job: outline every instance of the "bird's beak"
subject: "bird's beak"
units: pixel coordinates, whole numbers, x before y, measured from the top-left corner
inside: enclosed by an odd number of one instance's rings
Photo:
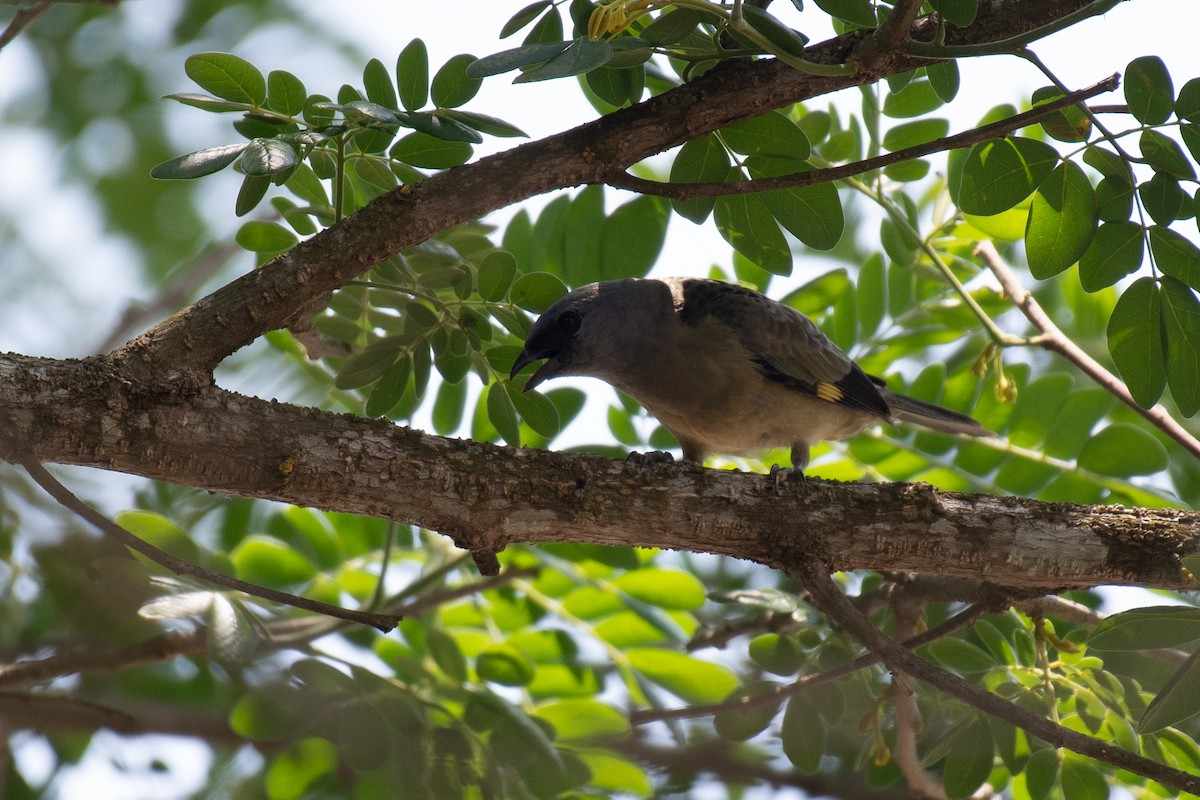
[[[548,359],[530,378],[524,387],[523,391],[530,391],[546,380],[556,376],[559,372],[561,367],[552,354]],[[524,348],[517,358],[510,373],[510,380],[514,378],[522,369],[536,361],[547,357],[543,355],[534,355]]]

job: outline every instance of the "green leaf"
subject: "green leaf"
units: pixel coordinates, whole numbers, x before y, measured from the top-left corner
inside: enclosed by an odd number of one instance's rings
[[[442,628],[429,626],[425,628],[424,635],[426,647],[438,668],[452,680],[459,683],[465,682],[468,678],[467,663],[462,651],[457,642],[451,635]]]
[[[599,737],[612,737],[626,734],[630,729],[629,720],[625,713],[604,702],[589,698],[560,700],[540,706],[535,712],[537,717],[551,724],[555,732],[557,740],[587,740]]]
[[[411,358],[406,354],[401,354],[394,364],[390,366],[372,387],[364,405],[364,415],[372,418],[388,416],[394,411],[404,398],[408,390],[411,371]],[[408,416],[403,413],[399,416]]]
[[[626,653],[631,665],[650,681],[692,704],[706,704],[719,702],[729,695],[738,685],[738,678],[726,667],[704,661],[676,651],[654,648],[634,648]]]
[[[1184,416],[1190,417],[1200,411],[1200,303],[1191,289],[1178,279],[1168,276],[1161,280],[1162,304],[1162,314],[1166,336],[1166,365],[1167,379],[1172,395]]]
[[[972,24],[975,20],[978,8],[976,0],[930,0],[931,6],[949,22],[959,27],[966,27]]]
[[[278,253],[288,250],[297,243],[297,238],[292,232],[277,223],[263,220],[252,220],[243,224],[236,234],[235,239],[238,245],[249,251],[263,253]]]
[[[200,550],[187,534],[173,522],[158,514],[147,511],[123,511],[116,515],[116,523],[123,528],[139,538],[177,557],[194,563],[200,559]]]
[[[926,653],[937,663],[965,674],[982,674],[996,667],[998,662],[991,654],[974,644],[963,639],[948,637],[934,642],[921,650]]]
[[[1096,187],[1096,193],[1099,206],[1098,213],[1100,220],[1107,222],[1121,222],[1128,221],[1132,215],[1134,192],[1133,188],[1126,184],[1117,182],[1107,178],[1102,178]]]
[[[1085,253],[1095,233],[1098,220],[1098,205],[1094,190],[1082,169],[1068,160],[1051,172],[1038,188],[1033,198],[1025,238],[1029,269],[1036,279],[1045,280],[1070,267]]]
[[[773,156],[801,161],[809,157],[811,149],[807,138],[798,126],[781,113],[773,111],[766,114],[737,122],[720,129],[717,134],[733,152],[748,155]]]
[[[218,113],[234,111],[246,111],[253,107],[249,104],[232,102],[213,97],[211,95],[194,93],[174,93],[165,95],[162,99],[171,99],[188,106],[214,113]]]
[[[245,175],[235,202],[235,214],[240,217],[250,212],[262,201],[272,184],[271,177],[263,175]]]
[[[316,568],[309,560],[280,540],[261,534],[252,534],[241,541],[229,555],[236,569],[239,578],[262,586],[279,587],[297,584],[310,580],[316,575]]]
[[[251,144],[247,142],[204,149],[176,157],[163,162],[152,168],[151,176],[158,179],[193,179],[217,172],[233,163]]]
[[[868,0],[815,0],[817,6],[831,16],[856,26],[872,28],[878,24],[874,10]]]
[[[455,122],[489,135],[508,138],[519,137],[528,137],[525,132],[514,125],[496,117],[483,114],[455,109],[443,109],[438,112],[439,118]]]
[[[941,100],[945,103],[951,102],[957,95],[960,84],[960,76],[956,61],[952,59],[927,65],[925,69],[931,86]],[[970,7],[974,10],[974,2],[969,2]]]
[[[403,351],[400,345],[386,339],[380,341],[348,358],[338,371],[335,381],[336,388],[345,390],[359,388],[368,385],[378,379],[396,363]]]
[[[1063,757],[1060,777],[1063,800],[1091,800],[1110,796],[1110,788],[1104,775],[1094,764],[1071,753],[1066,753]]]
[[[363,204],[395,188],[399,184],[395,174],[386,164],[383,160],[374,158],[356,158],[350,162],[349,175],[362,203]]]
[[[487,254],[479,264],[476,284],[479,296],[485,300],[492,302],[498,302],[504,299],[513,283],[517,270],[516,260],[511,253],[505,250],[498,250]]]
[[[478,61],[473,55],[461,54],[453,57],[436,72],[431,84],[430,91],[433,104],[439,108],[455,108],[468,102],[476,95],[482,84],[482,79],[469,73],[467,68]]]
[[[1163,172],[1156,172],[1150,179],[1140,184],[1136,190],[1147,212],[1156,223],[1166,226],[1179,217],[1187,197],[1176,179]]]
[[[467,76],[481,79],[513,70],[545,62],[566,50],[570,43],[566,42],[550,42],[529,44],[480,58],[467,67],[466,72]]]
[[[429,94],[429,64],[427,48],[423,40],[417,38],[406,45],[398,56],[396,68],[396,79],[400,102],[405,110],[418,111],[427,103]]]
[[[930,80],[914,80],[897,93],[889,92],[885,97],[882,110],[885,115],[894,118],[909,118],[923,116],[940,107],[944,102]]]
[[[1185,646],[1200,639],[1200,609],[1183,606],[1150,606],[1117,613],[1109,616],[1096,625],[1089,634],[1087,643],[1090,648],[1119,651],[1170,648]]]
[[[1194,123],[1200,122],[1200,78],[1195,78],[1188,81],[1179,91],[1175,107],[1175,113],[1178,119]]]
[[[294,167],[300,161],[293,147],[277,139],[253,139],[247,146],[239,162],[242,171],[248,176],[272,176]]]
[[[983,784],[992,770],[995,750],[990,728],[984,721],[977,719],[970,724],[958,730],[947,755],[943,769],[943,780],[947,796],[953,799],[967,797]]]
[[[1131,113],[1137,120],[1145,124],[1156,125],[1163,123],[1169,118],[1174,108],[1174,99],[1173,86],[1170,75],[1162,59],[1157,56],[1144,56],[1133,60],[1126,68],[1123,83],[1125,96]]]
[[[724,739],[736,742],[745,741],[755,736],[767,728],[777,713],[784,698],[779,694],[773,702],[765,703],[748,708],[735,707],[731,710],[718,713],[714,716],[713,722],[716,732]],[[754,681],[739,687],[724,701],[731,704],[743,698],[752,698],[773,693],[778,687],[773,683],[765,681]]]
[[[299,116],[304,108],[307,92],[303,83],[299,78],[288,72],[280,70],[272,70],[267,77],[267,106],[273,110],[289,116]]]
[[[485,389],[487,414],[489,420],[506,443],[512,446],[520,446],[520,431],[515,408],[506,385],[499,382],[494,382]]]
[[[512,286],[509,297],[513,303],[524,309],[538,313],[543,312],[568,291],[563,281],[555,275],[545,272],[532,272],[521,275]]]
[[[532,680],[536,671],[535,665],[520,649],[508,642],[487,646],[476,658],[476,672],[482,680],[507,686],[524,686]]]
[[[557,409],[551,400],[544,395],[536,391],[524,392],[511,387],[508,389],[511,400],[520,416],[534,432],[549,439],[554,437],[560,432],[561,426]]]
[[[552,7],[552,0],[539,0],[524,7],[511,17],[502,28],[500,34],[501,39],[506,38],[526,26],[545,10]]]
[[[729,173],[730,164],[728,154],[714,134],[707,134],[686,142],[676,156],[671,166],[670,179],[671,183],[722,183]],[[675,212],[697,224],[703,223],[712,211],[717,198],[709,196],[682,200],[672,200],[672,206]]]
[[[390,151],[390,155],[400,161],[415,167],[435,169],[447,169],[467,162],[473,154],[473,147],[469,143],[458,141],[448,141],[434,137],[420,131],[416,131],[398,140]]]
[[[1078,458],[1079,467],[1105,475],[1120,477],[1152,474],[1168,467],[1168,456],[1164,446],[1153,435],[1130,423],[1117,422],[1110,425],[1088,440]]]
[[[406,121],[409,127],[440,139],[473,143],[479,143],[483,141],[482,137],[476,130],[456,120],[463,112],[444,111],[440,110],[435,113],[418,112],[407,114]]]
[[[722,237],[736,250],[757,266],[772,273],[782,275],[790,274],[792,267],[791,251],[777,223],[762,198],[755,194],[738,194],[718,197],[715,204],[714,222]],[[735,167],[731,174],[739,172]]]
[[[613,53],[612,44],[606,39],[593,40],[587,37],[582,37],[570,43],[563,51],[552,57],[539,67],[518,77],[517,82],[549,80],[583,74],[602,66],[612,58]]]
[[[267,96],[267,83],[261,72],[250,62],[233,54],[218,52],[208,52],[191,55],[184,62],[185,73],[203,89],[222,99],[259,106],[263,105]]]
[[[675,44],[681,41],[694,31],[708,16],[697,9],[681,7],[674,7],[661,13],[654,21],[640,32],[639,39],[653,44],[666,45]]]
[[[1070,106],[1041,119],[1040,124],[1046,134],[1057,140],[1072,143],[1085,142],[1091,127],[1091,121],[1079,106]],[[1063,97],[1063,93],[1057,87],[1042,87],[1034,91],[1031,104],[1034,108]]]
[[[1085,149],[1083,158],[1085,162],[1091,166],[1107,179],[1122,185],[1133,186],[1133,177],[1128,163],[1120,156],[1110,150],[1093,145]]]
[[[742,7],[744,22],[769,44],[771,52],[802,56],[808,40],[803,34],[790,28],[763,8],[747,4]]]
[[[1189,240],[1171,229],[1156,225],[1149,228],[1150,245],[1156,264],[1163,273],[1176,278],[1193,288],[1200,288],[1200,250]]]
[[[1195,170],[1179,144],[1156,130],[1142,130],[1139,145],[1143,158],[1157,171],[1166,173],[1180,179],[1195,180],[1196,176]]]
[[[804,696],[794,696],[789,699],[781,724],[780,737],[784,753],[796,769],[805,774],[816,774],[820,768],[820,763],[826,747],[826,733],[827,725],[813,704]]]
[[[335,745],[326,738],[306,737],[291,742],[272,758],[265,777],[265,791],[270,800],[298,800],[306,795],[312,787],[331,771],[337,763],[339,754]]]
[[[378,58],[372,58],[365,65],[363,75],[364,87],[368,100],[388,108],[395,108],[398,104],[395,88],[390,74],[386,66]]]
[[[603,221],[600,236],[600,268],[603,279],[610,280],[619,278],[644,276],[656,262],[663,246],[670,214],[667,202],[659,197],[643,196],[622,205],[612,211]]]
[[[1088,292],[1096,292],[1113,285],[1122,278],[1138,269],[1142,264],[1144,253],[1144,232],[1141,226],[1132,222],[1101,223],[1087,250],[1079,260],[1079,273],[1081,286]]]
[[[1000,213],[1016,205],[1032,193],[1053,170],[1059,161],[1058,152],[1052,147],[1042,142],[1022,137],[1011,137],[1001,140],[974,145],[963,164],[958,203],[964,212],[986,216]]]
[[[671,569],[647,567],[622,574],[613,580],[614,586],[638,600],[664,609],[681,610],[693,610],[700,607],[706,600],[706,591],[704,586],[692,573]]]
[[[449,436],[458,430],[461,425],[467,391],[467,383],[462,381],[456,383],[442,382],[438,389],[432,411],[432,420],[434,431],[443,436]]]
[[[928,118],[893,126],[884,135],[882,144],[885,149],[893,152],[917,145],[926,143],[946,136],[949,130],[949,121],[941,118]]]
[[[749,642],[748,653],[752,660],[765,670],[774,674],[784,676],[794,675],[804,663],[804,656],[802,648],[794,637],[769,632],[756,637]]]
[[[1122,294],[1112,312],[1107,329],[1109,351],[1120,374],[1137,403],[1147,409],[1159,400],[1166,385],[1165,360],[1165,343],[1161,297],[1157,286],[1151,278],[1139,278]]]
[[[1049,800],[1053,791],[1059,784],[1062,761],[1057,750],[1046,748],[1032,753],[1026,765],[1025,772],[1026,786],[1031,800]]]

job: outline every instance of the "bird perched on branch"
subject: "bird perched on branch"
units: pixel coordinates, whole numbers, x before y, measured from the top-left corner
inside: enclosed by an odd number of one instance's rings
[[[696,278],[630,279],[590,284],[570,292],[539,317],[514,365],[511,377],[535,361],[547,360],[528,380],[525,391],[557,376],[590,376],[606,381],[641,403],[681,442],[684,458],[701,463],[707,454],[745,455],[780,446],[790,446],[793,468],[802,471],[809,462],[810,447],[820,441],[847,438],[876,423],[901,420],[950,434],[994,435],[968,416],[887,390],[882,380],[866,374],[805,315],[757,292],[728,283]]]

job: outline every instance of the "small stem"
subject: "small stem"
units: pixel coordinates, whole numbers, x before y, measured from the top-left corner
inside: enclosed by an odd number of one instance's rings
[[[1193,456],[1200,460],[1200,442],[1171,416],[1160,403],[1144,410],[1134,399],[1125,383],[1090,356],[1064,334],[1022,285],[989,240],[977,244],[975,252],[996,277],[1005,293],[1042,335],[1041,346],[1046,350],[1057,353],[1075,365],[1105,389],[1169,436]]]

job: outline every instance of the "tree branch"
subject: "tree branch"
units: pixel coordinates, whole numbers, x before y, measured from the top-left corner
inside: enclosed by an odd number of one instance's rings
[[[395,628],[400,618],[395,616],[344,608],[247,582],[188,562],[144,541],[110,520],[80,500],[55,478],[35,459],[21,453],[21,446],[10,441],[4,443],[13,461],[23,467],[34,481],[54,499],[111,538],[176,574],[195,577],[212,584],[285,605],[344,620],[374,627],[385,633]]]
[[[996,277],[1004,292],[1040,333],[1037,342],[1040,346],[1065,358],[1094,380],[1099,385],[1170,437],[1192,455],[1200,460],[1200,441],[1175,420],[1160,403],[1145,409],[1137,403],[1123,381],[1100,364],[1066,336],[1040,306],[1030,292],[1025,289],[989,240],[977,244],[975,252]]]
[[[786,175],[720,183],[674,183],[643,179],[621,171],[606,176],[603,181],[608,186],[683,201],[698,196],[720,196],[799,188],[844,179],[942,151],[965,147],[1000,138],[1098,94],[1115,90],[1119,84],[1119,76],[1115,74],[1105,80],[1013,116],[973,129],[900,150],[851,163]]]
[[[1192,775],[1061,726],[1005,700],[923,659],[903,645],[888,638],[854,607],[832,579],[827,565],[814,558],[802,562],[794,575],[801,580],[812,595],[817,605],[875,655],[892,671],[905,673],[980,710],[1004,720],[1048,743],[1132,772],[1176,789],[1200,794],[1200,776]]]
[[[602,457],[511,448],[431,436],[381,420],[329,413],[245,397],[213,387],[185,399],[133,387],[102,358],[68,361],[0,355],[0,414],[24,437],[36,460],[98,467],[216,491],[417,524],[450,536],[465,550],[498,552],[511,542],[569,541],[675,548],[725,554],[785,569],[816,552],[835,568],[930,572],[1042,593],[1101,584],[1128,584],[1180,589],[1196,586],[1181,569],[1179,555],[1200,550],[1200,514],[1181,510],[1070,506],[1018,498],[941,492],[927,485],[849,484],[810,480],[807,491],[775,494],[764,476],[704,469],[686,464],[639,466]],[[19,462],[29,456],[0,440],[0,458]]]

